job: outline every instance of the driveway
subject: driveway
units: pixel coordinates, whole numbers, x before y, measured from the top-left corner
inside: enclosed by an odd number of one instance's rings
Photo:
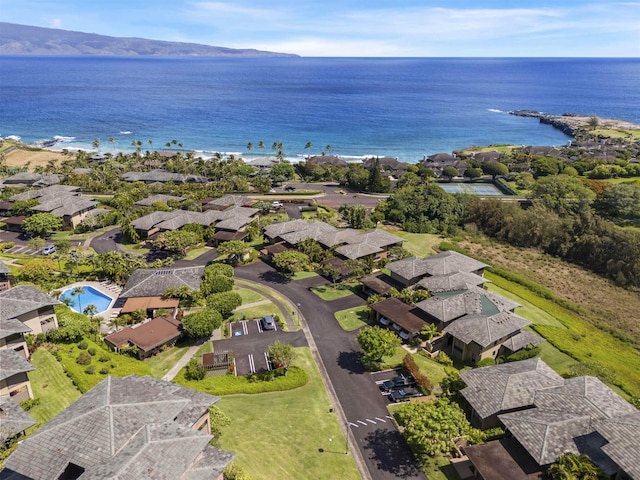
[[[337,396],[346,416],[351,434],[360,450],[372,478],[376,480],[418,479],[426,480],[406,442],[389,417],[387,409],[388,399],[382,395],[371,374],[364,369],[360,361],[360,348],[355,339],[357,332],[344,332],[334,318],[333,312],[366,304],[365,300],[355,295],[328,302],[322,300],[310,291],[309,287],[326,282],[318,277],[297,281],[286,281],[273,268],[259,261],[250,265],[236,268],[236,276],[268,285],[278,290],[299,306],[305,318]]]
[[[96,237],[91,240],[90,245],[94,250],[98,254],[107,252],[111,251],[115,251],[119,250],[118,245],[122,240],[122,236],[121,229],[117,228],[109,231],[101,235]]]

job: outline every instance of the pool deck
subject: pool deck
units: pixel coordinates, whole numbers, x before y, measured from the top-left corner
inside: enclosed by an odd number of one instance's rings
[[[65,286],[62,290],[78,287],[91,287],[112,299],[108,308],[95,316],[102,317],[101,328],[100,327],[101,333],[107,333],[113,330],[111,323],[112,320],[119,315],[121,308],[114,308],[114,305],[122,290],[122,287],[115,283],[107,281],[102,282],[82,281]]]

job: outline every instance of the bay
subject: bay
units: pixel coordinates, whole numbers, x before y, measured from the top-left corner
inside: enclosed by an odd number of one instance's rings
[[[101,152],[132,150],[132,140],[141,140],[143,149],[161,149],[174,138],[187,150],[202,152],[231,152],[245,156],[273,154],[273,142],[283,142],[286,156],[295,160],[309,154],[317,154],[330,144],[332,153],[354,159],[369,155],[390,156],[416,163],[426,155],[476,145],[511,143],[527,145],[558,145],[567,143],[568,137],[547,125],[540,125],[537,120],[507,115],[510,110],[527,109],[556,114],[571,112],[640,122],[640,59],[341,58],[117,57],[80,56],[71,57],[0,56],[0,136],[19,135],[26,143],[63,136],[57,148],[81,148],[89,150],[95,137],[101,141]],[[264,150],[256,147],[261,140],[267,145]],[[247,150],[248,141],[257,148]],[[308,141],[314,146],[305,150]]]

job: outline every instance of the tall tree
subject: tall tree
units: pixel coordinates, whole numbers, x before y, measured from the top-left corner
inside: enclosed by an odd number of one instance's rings
[[[277,366],[282,366],[284,369],[285,377],[291,364],[296,357],[297,353],[292,345],[283,343],[277,340],[274,343],[268,346],[268,355],[271,362]]]
[[[366,327],[360,330],[356,339],[360,346],[364,354],[365,359],[374,362],[378,362],[385,356],[392,355],[397,347],[401,346],[401,340],[393,331],[376,326],[372,327]]]
[[[608,478],[601,469],[592,462],[588,455],[569,452],[561,455],[557,463],[552,464],[549,468],[549,473],[554,480],[598,480]]]
[[[23,223],[23,230],[28,234],[33,236],[46,237],[52,232],[62,228],[62,218],[47,212],[35,214],[25,219]]]

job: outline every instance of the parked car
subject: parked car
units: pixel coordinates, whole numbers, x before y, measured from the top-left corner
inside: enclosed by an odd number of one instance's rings
[[[269,315],[265,316],[263,316],[260,321],[262,329],[265,330],[275,330],[275,322],[273,317]]]
[[[283,203],[278,201],[274,201],[271,206],[273,207],[271,208],[277,209],[282,208],[284,206]]]
[[[41,250],[41,254],[44,255],[50,255],[56,252],[56,249],[54,245],[47,245]]]
[[[296,187],[292,185],[288,185],[284,187],[284,190],[288,192],[294,192],[296,191]]]
[[[399,390],[394,390],[388,397],[395,403],[407,401],[415,397],[419,397],[423,395],[418,389],[411,387],[406,387]]]
[[[391,391],[401,389],[410,386],[414,386],[416,383],[412,376],[402,374],[382,383],[382,389],[386,391]]]

